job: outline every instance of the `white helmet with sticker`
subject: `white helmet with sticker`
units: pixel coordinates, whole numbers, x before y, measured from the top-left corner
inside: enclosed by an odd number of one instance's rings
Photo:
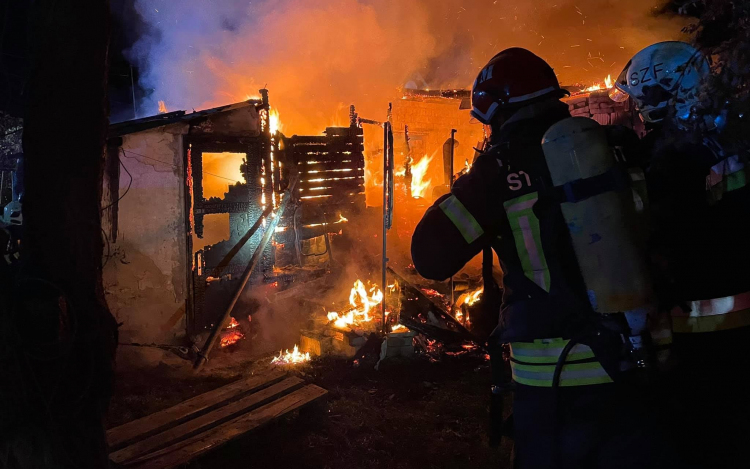
[[[702,53],[687,43],[676,41],[667,41],[654,44],[638,52],[628,63],[616,81],[615,85],[610,92],[610,98],[616,101],[626,100],[628,96],[632,97],[644,122],[654,123],[663,120],[668,114],[670,105],[674,107],[677,118],[686,120],[690,117],[693,106],[698,103],[698,94],[700,82],[710,74],[709,64]]]

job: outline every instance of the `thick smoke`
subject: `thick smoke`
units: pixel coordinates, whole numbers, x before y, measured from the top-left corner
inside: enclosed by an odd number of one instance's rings
[[[153,90],[143,108],[156,112],[158,100],[164,100],[169,109],[198,109],[245,100],[267,84],[273,106],[279,109],[285,133],[318,133],[327,125],[345,122],[349,103],[355,103],[362,116],[382,120],[388,101],[399,98],[398,89],[410,80],[431,87],[469,87],[480,67],[497,52],[511,46],[527,47],[551,62],[563,84],[600,82],[607,74],[617,75],[631,55],[652,42],[680,37],[681,24],[676,20],[653,16],[658,6],[655,0],[616,1],[610,0],[562,0],[557,3],[539,0],[270,0],[261,1],[231,0],[208,2],[202,0],[137,0],[137,10],[150,28],[129,52],[142,68],[142,86]]]

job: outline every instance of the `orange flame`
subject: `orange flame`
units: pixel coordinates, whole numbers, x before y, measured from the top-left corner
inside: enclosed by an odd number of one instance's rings
[[[609,90],[614,86],[614,82],[609,74],[602,82],[596,83],[589,87],[580,91],[586,92],[590,92],[605,89]]]
[[[158,111],[160,114],[167,113],[168,111],[164,101],[160,100],[159,102],[158,100]]]
[[[289,352],[288,348],[284,353],[280,351],[279,355],[274,358],[271,362],[272,364],[281,365],[297,364],[310,361],[311,358],[309,352],[303,353],[300,352],[297,345],[295,345],[293,351]]]
[[[430,187],[431,179],[426,179],[426,174],[433,157],[425,155],[417,163],[412,166],[412,174],[411,193],[412,197],[424,197],[426,190]]]
[[[483,293],[483,286],[475,291],[462,294],[459,298],[457,302],[457,306],[459,307],[463,305],[471,306],[478,302],[481,297]]]
[[[397,324],[391,328],[391,333],[403,333],[411,331],[407,328],[408,327],[401,325],[403,324]]]
[[[383,301],[383,292],[375,286],[371,286],[369,294],[362,281],[358,279],[354,283],[354,285],[350,292],[349,301],[351,308],[341,316],[338,312],[329,312],[327,316],[328,320],[334,323],[335,327],[343,329],[363,323],[372,321],[373,317],[370,316],[370,310]]]
[[[271,108],[269,114],[269,127],[271,135],[274,135],[281,131],[283,127],[280,122],[280,118],[278,110],[274,108]]]

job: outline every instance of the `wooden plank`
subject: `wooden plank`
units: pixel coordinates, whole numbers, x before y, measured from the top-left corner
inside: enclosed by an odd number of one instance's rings
[[[357,157],[353,158],[350,154],[340,160],[309,163],[310,162],[301,161],[297,163],[297,167],[300,172],[307,171],[316,170],[320,171],[321,170],[347,168],[355,169],[360,168],[364,168],[364,161],[357,161]],[[316,159],[311,161],[317,161]]]
[[[202,414],[206,413],[232,400],[276,383],[285,378],[286,373],[280,370],[276,370],[266,375],[249,377],[187,400],[177,405],[161,411],[108,430],[107,439],[111,451],[119,449],[130,443],[147,437]]]
[[[363,209],[367,200],[362,188],[362,192],[358,192],[353,195],[342,194],[340,195],[334,195],[330,197],[309,199],[302,199],[303,204],[311,205],[315,206],[322,205],[329,209],[333,207],[348,207],[360,205]]]
[[[277,399],[302,386],[305,382],[297,377],[290,377],[278,383],[202,415],[128,446],[120,450],[110,454],[110,460],[117,464],[122,464],[141,456],[154,452],[217,426],[239,415],[266,404],[272,400]]]
[[[182,442],[146,456],[128,465],[134,469],[170,469],[186,463],[201,455],[222,445],[252,430],[256,430],[271,421],[308,404],[324,396],[328,391],[314,385],[308,385],[279,399],[248,413],[242,415],[210,430],[194,436]]]
[[[329,178],[350,177],[360,177],[364,178],[364,168],[333,168],[335,169],[309,170],[300,170],[300,178],[307,179]]]
[[[300,187],[304,193],[310,192],[309,189],[315,187],[330,187],[339,190],[356,188],[359,186],[364,186],[364,176],[360,174],[356,176],[337,176],[332,178],[316,175],[308,180],[300,181]],[[326,179],[321,181],[316,179]]]

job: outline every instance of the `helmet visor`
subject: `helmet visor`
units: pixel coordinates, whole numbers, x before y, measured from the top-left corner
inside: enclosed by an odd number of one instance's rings
[[[608,93],[609,98],[613,101],[618,102],[624,102],[628,100],[630,96],[626,92],[622,90],[616,85],[610,89]]]
[[[614,86],[610,89],[609,94],[610,99],[616,102],[624,102],[629,98],[628,89],[627,73],[631,63],[629,62],[615,81]]]

